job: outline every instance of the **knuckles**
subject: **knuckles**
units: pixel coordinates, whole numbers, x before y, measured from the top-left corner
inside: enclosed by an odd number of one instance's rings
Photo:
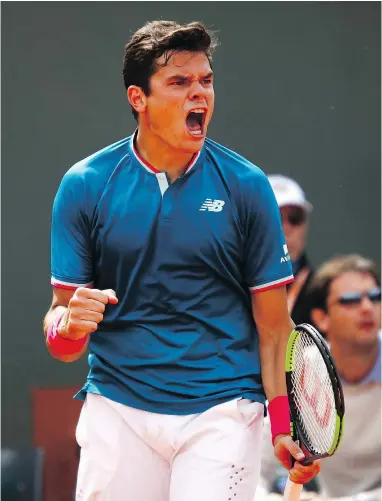
[[[69,308],[73,311],[77,309],[81,311],[88,310],[93,311],[99,313],[104,313],[106,306],[106,304],[98,299],[87,296],[79,295],[74,294],[72,298],[70,299],[69,304]],[[91,307],[89,307],[89,302],[91,302]]]
[[[97,324],[101,322],[102,322],[102,321],[104,317],[102,313],[97,313],[97,318],[96,320]]]
[[[99,323],[103,321],[107,300],[107,296],[105,294],[105,302],[103,302],[103,295],[100,291],[83,287],[79,287],[73,295],[68,304],[68,315],[65,324],[65,330],[68,336],[73,339],[80,338],[82,334],[96,331]]]
[[[89,289],[84,287],[80,287],[78,288],[77,288],[73,296],[73,298],[76,297],[87,297],[87,296]]]

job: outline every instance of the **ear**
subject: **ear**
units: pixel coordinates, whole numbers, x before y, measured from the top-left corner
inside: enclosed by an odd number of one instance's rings
[[[137,86],[132,85],[127,88],[127,97],[130,104],[134,109],[138,113],[142,113],[146,110],[147,102],[147,98],[144,92],[141,88]]]
[[[317,308],[316,308],[311,311],[311,316],[313,323],[317,326],[318,330],[324,333],[327,333],[329,327],[330,319],[329,321],[329,316],[324,310]]]

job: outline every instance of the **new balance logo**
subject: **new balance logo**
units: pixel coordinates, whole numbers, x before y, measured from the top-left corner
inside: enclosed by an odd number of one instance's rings
[[[280,262],[281,263],[286,262],[290,260],[290,257],[288,249],[286,244],[284,244],[283,247],[283,249],[285,257],[281,257]]]
[[[213,200],[209,198],[207,198],[199,210],[202,211],[206,211],[206,210],[215,212],[219,212],[223,210],[223,206],[225,205],[225,201],[219,200]]]

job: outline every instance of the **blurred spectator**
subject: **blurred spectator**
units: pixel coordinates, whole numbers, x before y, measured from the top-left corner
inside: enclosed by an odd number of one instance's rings
[[[335,455],[321,461],[321,472],[317,479],[322,491],[321,499],[345,498],[356,501],[376,501],[381,499],[381,305],[381,295],[380,282],[374,263],[358,255],[350,255],[332,259],[321,266],[311,283],[309,290],[312,300],[312,317],[319,330],[326,334],[332,354],[343,384],[345,403],[345,423],[342,441]],[[264,493],[275,485],[275,475],[277,464],[273,457],[273,449],[271,445],[269,428],[265,425],[262,468],[260,487],[256,495],[256,500],[264,499]]]
[[[310,309],[306,292],[310,282],[314,273],[311,265],[307,257],[305,249],[308,226],[308,214],[312,209],[312,205],[307,201],[304,193],[300,186],[293,180],[287,177],[280,175],[270,175],[268,178],[274,191],[281,215],[283,228],[289,253],[292,263],[292,267],[295,281],[287,286],[288,296],[288,305],[292,320],[297,324],[305,322],[310,322]]]

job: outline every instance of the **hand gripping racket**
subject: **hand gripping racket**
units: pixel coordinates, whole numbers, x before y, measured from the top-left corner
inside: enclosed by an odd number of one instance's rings
[[[306,465],[317,459],[323,458],[333,455],[338,448],[343,432],[344,414],[345,408],[341,382],[332,358],[325,341],[315,328],[308,324],[302,324],[295,327],[290,336],[288,341],[285,365],[287,389],[291,418],[291,435],[293,440],[305,447],[310,456],[300,462]],[[284,501],[299,501],[302,485],[294,483],[288,478],[284,493]]]

